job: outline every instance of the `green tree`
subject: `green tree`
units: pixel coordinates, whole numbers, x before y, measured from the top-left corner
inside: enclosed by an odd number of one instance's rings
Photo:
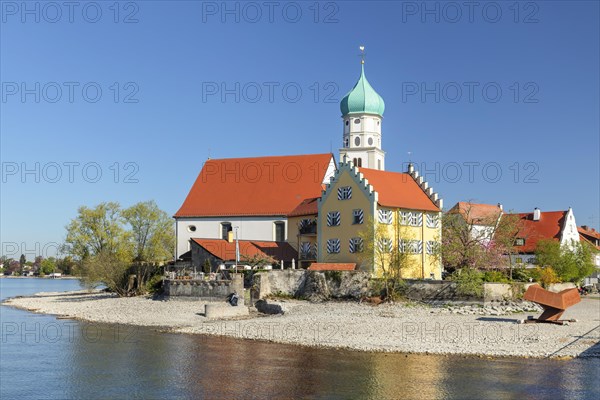
[[[403,285],[403,280],[402,271],[413,266],[413,261],[408,252],[402,252],[398,244],[400,238],[406,240],[410,239],[408,233],[397,224],[392,227],[388,225],[375,222],[373,218],[369,218],[363,230],[359,232],[359,237],[362,241],[362,247],[357,254],[362,263],[373,267],[373,271],[383,279],[383,284],[384,296],[388,299],[392,300],[397,297]]]
[[[21,254],[19,261],[19,273],[23,273],[22,272],[25,266],[26,262],[26,256],[23,254]]]
[[[540,267],[552,267],[558,277],[562,281],[567,281],[577,283],[594,272],[595,266],[593,262],[592,256],[595,250],[587,243],[576,242],[574,243],[561,245],[557,240],[541,240],[537,243],[535,252],[536,256],[536,264]]]
[[[121,295],[135,295],[146,291],[146,284],[159,270],[159,266],[172,258],[175,240],[173,224],[167,214],[159,209],[154,202],[139,203],[125,210],[121,210],[118,203],[109,202],[100,204],[94,208],[80,207],[76,218],[71,221],[67,227],[67,234],[63,251],[71,255],[74,259],[66,259],[65,263],[75,262],[85,284],[92,287],[102,282],[111,290]]]
[[[147,201],[138,203],[122,211],[122,215],[125,221],[131,228],[131,238],[133,246],[134,261],[138,262],[157,263],[162,263],[172,259],[175,243],[174,225],[172,220],[167,213],[159,209],[154,201]]]
[[[67,234],[65,242],[67,251],[77,259],[81,261],[99,254],[110,254],[124,260],[128,260],[132,258],[131,249],[128,242],[129,234],[123,227],[119,204],[114,202],[102,203],[91,209],[87,207],[83,206],[78,209],[78,216],[70,222],[67,228]]]
[[[40,275],[47,275],[56,272],[57,268],[57,265],[56,260],[53,256],[48,258],[44,259],[40,262],[40,266],[39,269]]]
[[[154,201],[147,201],[138,203],[122,211],[122,215],[126,224],[130,225],[130,239],[134,257],[133,264],[136,273],[137,285],[140,288],[144,288],[149,280],[155,275],[160,274],[160,266],[169,260],[173,259],[175,242],[174,225],[172,220],[167,213],[159,209]]]

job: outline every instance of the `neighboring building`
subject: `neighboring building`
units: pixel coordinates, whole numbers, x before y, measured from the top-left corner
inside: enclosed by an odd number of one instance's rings
[[[501,204],[494,205],[473,203],[469,202],[457,202],[448,212],[449,214],[456,213],[462,215],[471,230],[470,233],[472,238],[478,240],[483,244],[489,243],[493,236],[497,226],[503,213],[503,208]]]
[[[532,213],[504,214],[505,215],[514,215],[518,216],[520,229],[516,237],[515,246],[516,254],[511,256],[513,265],[521,265],[532,268],[535,264],[535,252],[538,241],[545,239],[559,241],[561,245],[570,245],[579,241],[579,235],[573,211],[570,207],[567,211],[555,211],[543,212],[536,207]]]
[[[211,266],[211,270],[216,270],[220,264],[236,261],[236,240],[211,239],[191,239],[191,252],[192,266],[200,271],[208,259]],[[281,265],[281,260],[289,267],[292,261],[298,258],[297,252],[286,242],[239,240],[237,246],[239,250],[240,260],[240,264],[245,264],[244,260],[254,257],[264,258],[262,259],[272,258],[276,265]]]
[[[600,233],[593,228],[584,225],[578,228],[578,232],[580,237],[581,242],[587,242],[596,249],[596,253],[592,255],[594,263],[597,269],[595,273],[590,276],[585,278],[584,283],[585,285],[592,284],[598,284],[600,281]]]
[[[400,248],[402,252],[410,253],[411,268],[402,272],[404,278],[430,278],[441,279],[442,269],[440,259],[434,256],[435,249],[439,244],[441,237],[441,213],[442,201],[410,165],[408,173],[398,173],[357,167],[347,159],[342,162],[318,203],[317,231],[318,251],[317,257],[319,263],[356,263],[362,269],[380,276],[381,272],[376,267],[375,254],[370,255],[358,254],[364,251],[361,233],[365,231],[369,222],[389,225],[389,241],[385,246]]]
[[[299,267],[303,268],[307,267],[317,260],[317,227],[318,201],[319,197],[306,199],[299,204],[292,212],[288,214],[288,240],[291,245],[298,253]]]
[[[287,215],[305,199],[320,196],[323,183],[328,182],[335,169],[335,161],[332,154],[314,154],[308,155],[245,158],[217,159],[206,161],[182,206],[175,215],[177,244],[176,259],[190,257],[191,244],[190,239],[199,238],[227,240],[236,227],[238,240],[254,240],[283,242],[288,240]]]

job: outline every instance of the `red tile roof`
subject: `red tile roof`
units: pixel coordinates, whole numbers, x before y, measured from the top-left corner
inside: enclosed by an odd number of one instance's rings
[[[378,202],[381,206],[430,211],[441,211],[408,173],[402,173],[363,168],[359,168],[359,170],[378,193]]]
[[[313,263],[309,266],[308,270],[315,271],[352,271],[356,269],[356,263]]]
[[[174,217],[188,217],[244,215],[287,215],[304,199],[320,196],[325,173],[332,159],[332,154],[313,154],[307,155],[223,159],[207,160],[182,206]]]
[[[502,213],[502,209],[498,205],[482,204],[467,202],[459,202],[447,212],[449,213],[459,213],[464,217],[468,224],[491,226],[495,226],[499,218]]]
[[[598,250],[600,250],[600,245],[599,245],[595,243],[600,243],[600,232],[599,232],[592,228],[584,227],[578,227],[579,238],[589,243],[593,246]]]
[[[294,217],[301,216],[314,215],[318,214],[318,199],[321,197],[316,197],[303,200],[301,203],[288,214],[288,217]]]
[[[273,258],[278,261],[282,260],[290,262],[293,259],[298,260],[298,254],[290,244],[286,242],[256,241],[254,240],[239,240],[240,258],[247,257],[252,257],[257,255],[274,257]],[[235,260],[236,252],[236,245],[235,241],[231,242],[221,239],[212,239],[194,238],[191,240],[216,257],[224,261],[231,261]]]
[[[560,240],[561,233],[566,215],[568,211],[552,211],[550,212],[541,212],[540,220],[536,221],[533,220],[533,213],[504,214],[505,216],[514,215],[518,216],[520,223],[520,229],[517,238],[524,238],[526,243],[522,246],[514,246],[518,253],[534,253],[538,240],[547,239]]]

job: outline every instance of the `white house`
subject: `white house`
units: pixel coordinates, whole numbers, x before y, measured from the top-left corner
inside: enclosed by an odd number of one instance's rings
[[[529,267],[533,267],[535,262],[535,251],[538,241],[545,239],[558,240],[560,244],[569,246],[580,241],[580,239],[572,207],[565,211],[550,211],[542,212],[538,207],[531,213],[505,214],[506,215],[517,215],[520,222],[520,229],[516,239],[516,244],[515,248],[518,253],[512,256],[512,264],[520,264]]]

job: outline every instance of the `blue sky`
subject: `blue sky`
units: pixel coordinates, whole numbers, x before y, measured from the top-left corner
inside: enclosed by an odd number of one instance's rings
[[[333,152],[336,156],[342,139],[339,101],[354,84],[360,73],[358,45],[366,45],[366,76],[386,102],[383,136],[387,170],[402,171],[409,159],[415,162],[450,207],[460,199],[497,204],[516,211],[573,209],[578,223],[599,227],[599,69],[599,7],[596,1],[478,2],[394,2],[390,1],[274,2],[271,10],[261,2],[145,1],[120,2],[117,9],[113,1],[75,2],[72,11],[61,3],[3,2],[0,45],[2,190],[1,195],[1,240],[5,254],[15,246],[31,259],[36,248],[47,250],[64,239],[65,227],[80,205],[92,206],[103,201],[118,201],[124,206],[153,198],[169,214],[176,213],[209,153],[212,158]]]

